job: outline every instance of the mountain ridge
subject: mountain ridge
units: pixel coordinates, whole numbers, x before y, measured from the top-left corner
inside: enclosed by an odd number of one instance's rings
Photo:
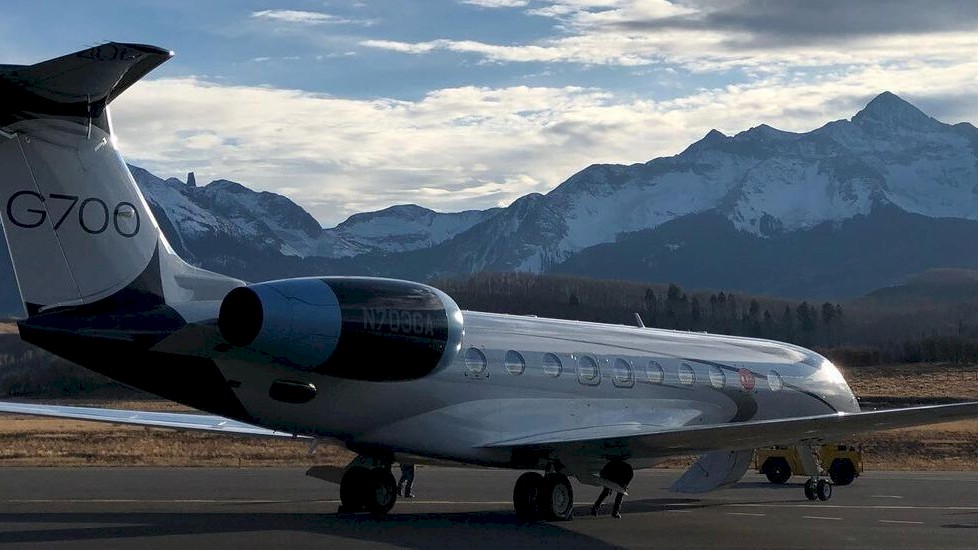
[[[407,276],[420,279],[481,271],[549,271],[573,268],[586,276],[589,272],[576,257],[595,247],[614,247],[634,233],[654,231],[668,223],[711,211],[758,244],[771,239],[806,242],[808,232],[854,226],[846,221],[871,217],[890,208],[926,218],[924,224],[947,218],[978,221],[978,129],[969,123],[947,124],[930,117],[895,94],[884,91],[850,118],[833,121],[807,132],[788,132],[762,124],[729,136],[715,129],[677,154],[630,165],[594,164],[584,168],[547,193],[522,196],[507,207],[442,214],[416,205],[401,205],[353,215],[333,228],[323,229],[294,202],[273,193],[257,194],[236,183],[221,179],[201,187],[142,175],[136,179],[150,188],[146,197],[171,219],[165,224],[195,261],[214,269],[233,261],[225,255],[236,239],[247,239],[236,260],[245,271],[249,253],[267,260],[289,255],[291,269],[306,273],[364,273],[381,276]],[[877,280],[884,287],[909,274],[895,271]],[[677,283],[697,279],[691,268],[672,274]],[[209,229],[211,246],[201,250],[200,233]],[[839,293],[873,289],[849,287],[839,284]],[[634,269],[607,274],[635,278]],[[788,294],[797,295],[804,290],[797,282]],[[848,258],[826,258],[829,263],[844,264]],[[880,241],[874,246],[894,246]]]

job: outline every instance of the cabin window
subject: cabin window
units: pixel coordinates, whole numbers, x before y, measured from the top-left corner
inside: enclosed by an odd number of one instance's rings
[[[468,375],[475,376],[483,376],[486,372],[488,364],[485,354],[479,349],[471,346],[466,352],[464,358],[466,371]]]
[[[726,375],[720,367],[716,366],[712,366],[710,370],[710,382],[714,389],[723,389],[726,383]]]
[[[783,390],[783,380],[780,374],[776,371],[771,370],[769,373],[767,378],[769,387],[773,392],[777,392]]]
[[[656,384],[662,384],[665,377],[664,371],[661,365],[656,361],[649,361],[646,367],[646,378],[649,383]]]
[[[562,369],[562,365],[560,359],[555,354],[547,353],[543,356],[542,365],[542,370],[547,376],[554,377],[560,376]]]
[[[525,369],[525,361],[522,355],[518,352],[511,350],[506,353],[504,362],[504,366],[509,373],[513,375],[522,375]]]
[[[621,387],[626,388],[634,386],[634,378],[632,368],[630,363],[624,359],[620,358],[615,360],[613,367],[612,376],[613,384],[617,387]]]
[[[599,369],[595,359],[587,355],[581,355],[578,360],[578,378],[580,383],[587,385],[596,385],[600,382]]]
[[[687,386],[692,386],[695,382],[695,373],[692,367],[687,363],[681,363],[679,370],[679,375],[678,377],[681,384]]]

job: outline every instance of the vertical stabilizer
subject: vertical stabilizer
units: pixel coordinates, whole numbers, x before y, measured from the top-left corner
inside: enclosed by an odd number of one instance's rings
[[[112,43],[26,67],[0,66],[0,171],[0,213],[21,295],[29,316],[52,309],[93,303],[113,296],[124,301],[139,300],[160,303],[201,299],[179,282],[198,274],[215,299],[237,282],[189,267],[173,254],[114,144],[107,104],[123,90],[171,56],[171,52],[150,46]]]

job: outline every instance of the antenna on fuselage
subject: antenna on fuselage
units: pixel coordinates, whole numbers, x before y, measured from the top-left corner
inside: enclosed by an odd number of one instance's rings
[[[635,320],[638,328],[645,328],[645,325],[639,313],[635,311],[634,316],[635,314]]]

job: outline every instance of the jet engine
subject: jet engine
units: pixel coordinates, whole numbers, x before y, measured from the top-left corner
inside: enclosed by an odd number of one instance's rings
[[[447,352],[454,355],[460,346],[462,331],[462,315],[457,305],[448,295],[430,286],[401,280],[357,277],[319,277],[281,280],[255,284],[237,288],[228,293],[221,304],[218,326],[222,336],[230,345],[269,362],[344,378],[378,381],[415,379],[426,375],[436,369]]]

